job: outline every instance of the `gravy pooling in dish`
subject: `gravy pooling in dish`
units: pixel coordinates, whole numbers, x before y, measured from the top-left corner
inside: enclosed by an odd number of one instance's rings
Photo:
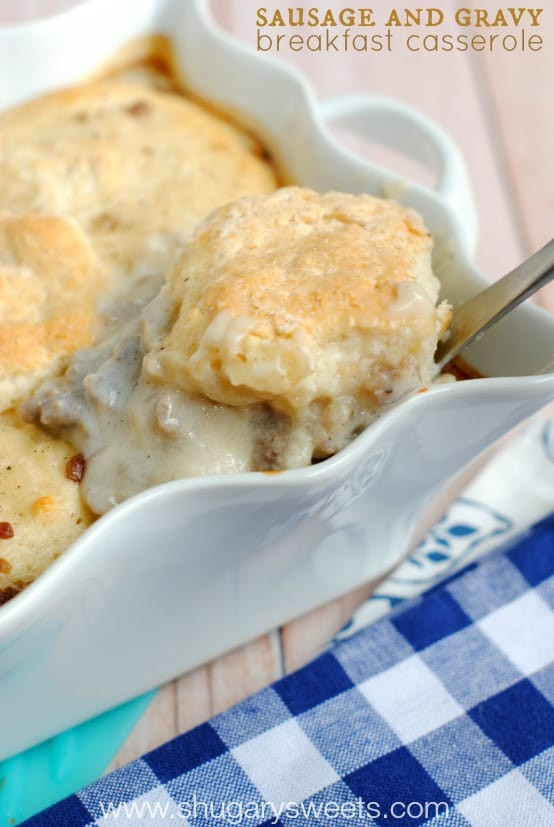
[[[256,470],[280,470],[304,466],[338,452],[384,408],[434,378],[433,357],[437,342],[451,315],[446,303],[438,303],[439,283],[431,269],[431,240],[418,214],[399,205],[367,195],[321,194],[297,188],[284,188],[272,195],[244,198],[214,212],[198,226],[171,267],[157,296],[143,307],[135,301],[136,318],[100,337],[96,347],[76,353],[63,377],[49,381],[22,408],[24,415],[68,440],[87,460],[87,472],[82,484],[85,500],[94,513],[103,513],[131,495],[158,483],[186,476]]]

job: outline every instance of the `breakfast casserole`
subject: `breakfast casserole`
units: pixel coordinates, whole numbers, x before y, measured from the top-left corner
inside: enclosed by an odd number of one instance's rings
[[[246,471],[277,471],[305,466],[337,453],[365,428],[382,409],[435,379],[434,351],[451,315],[431,266],[432,240],[419,214],[395,202],[365,194],[319,193],[296,187],[282,187],[270,158],[255,138],[229,120],[185,96],[165,72],[141,67],[37,99],[0,115],[0,383],[1,496],[0,501],[0,603],[32,581],[100,515],[147,487],[182,477]]]

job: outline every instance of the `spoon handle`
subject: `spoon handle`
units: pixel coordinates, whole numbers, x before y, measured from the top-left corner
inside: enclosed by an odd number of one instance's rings
[[[454,310],[447,340],[439,343],[435,357],[437,367],[441,368],[459,353],[463,349],[514,308],[554,278],[554,238],[542,248],[505,276]]]

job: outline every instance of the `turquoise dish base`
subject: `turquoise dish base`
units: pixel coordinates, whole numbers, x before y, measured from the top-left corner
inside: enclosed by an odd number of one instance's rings
[[[155,692],[149,692],[34,747],[0,763],[0,827],[12,827],[97,779],[104,771],[152,700]]]

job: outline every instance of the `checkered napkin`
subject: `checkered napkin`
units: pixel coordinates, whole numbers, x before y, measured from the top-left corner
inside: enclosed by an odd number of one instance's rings
[[[463,827],[553,827],[554,815],[554,514],[510,550],[473,564],[442,585],[339,644],[302,669],[282,679],[228,711],[137,760],[24,823],[36,827],[72,827],[125,824],[254,825],[421,825]]]

